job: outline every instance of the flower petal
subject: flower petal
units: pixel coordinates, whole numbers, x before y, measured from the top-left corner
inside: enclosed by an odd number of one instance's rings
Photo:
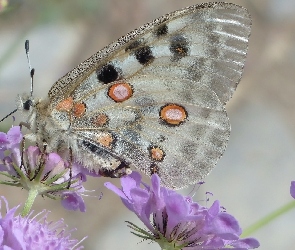
[[[170,234],[174,227],[181,222],[186,221],[186,218],[189,214],[189,206],[183,196],[175,192],[165,197],[166,211],[168,216],[167,231]]]
[[[295,181],[292,181],[291,184],[290,188],[290,192],[291,196],[295,199]]]
[[[222,239],[229,240],[236,240],[238,239],[240,234],[241,234],[241,229],[236,219],[231,215],[227,213],[219,213],[213,221],[212,226],[214,233],[219,235]]]
[[[112,191],[123,199],[127,199],[128,201],[128,198],[122,190],[117,187],[113,184],[109,182],[105,182],[104,185],[107,188]]]
[[[20,126],[13,126],[7,133],[7,138],[10,144],[13,145],[19,144],[21,142],[23,137],[21,133]]]
[[[31,169],[34,170],[38,167],[40,166],[37,166],[38,158],[41,152],[40,151],[38,147],[34,146],[29,146],[27,150],[27,156],[29,163]]]
[[[249,249],[258,248],[260,245],[258,241],[254,238],[244,238],[246,239],[241,239],[230,244],[231,246],[236,247],[242,248],[245,249]]]
[[[81,212],[85,212],[86,210],[85,204],[83,199],[78,193],[74,192],[65,192],[62,194],[62,198],[61,202],[64,208],[68,209],[69,210],[73,210],[75,211],[79,209]]]

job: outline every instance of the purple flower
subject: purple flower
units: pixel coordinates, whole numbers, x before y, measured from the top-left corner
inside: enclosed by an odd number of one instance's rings
[[[295,199],[295,181],[292,181],[291,184],[290,188],[290,192],[291,196]]]
[[[209,249],[226,249],[226,247],[233,247],[230,249],[251,249],[256,248],[260,245],[257,240],[252,238],[242,239],[238,239],[241,234],[241,230],[237,221],[232,215],[222,211],[218,200],[209,208],[204,207],[192,201],[191,197],[185,197],[172,190],[160,186],[160,179],[156,174],[152,175],[150,188],[147,184],[141,182],[141,176],[134,171],[131,175],[121,178],[121,182],[122,188],[120,189],[108,182],[104,185],[120,196],[122,201],[126,207],[137,215],[143,222],[150,232],[145,231],[128,221],[130,227],[135,230],[134,234],[143,238],[155,241],[160,245],[162,249],[182,249],[186,250]]]
[[[2,160],[4,156],[4,152],[7,150],[11,151],[18,160],[20,157],[20,152],[19,147],[23,137],[21,133],[20,128],[19,126],[14,126],[16,127],[12,127],[7,133],[0,132],[0,157]]]
[[[66,209],[71,210],[78,210],[78,208],[81,212],[85,212],[86,210],[85,204],[83,198],[76,192],[63,192],[62,197],[62,204]]]
[[[0,132],[0,174],[10,179],[6,181],[1,181],[0,183],[24,188],[29,191],[29,198],[31,195],[31,203],[38,194],[55,199],[58,195],[63,199],[62,204],[66,209],[73,210],[79,209],[80,211],[85,212],[85,206],[84,201],[81,196],[85,190],[82,185],[86,180],[86,176],[84,168],[81,165],[73,163],[71,167],[56,153],[42,153],[38,147],[33,146],[29,146],[26,150],[20,149],[20,143],[23,138],[19,127],[17,126],[11,128],[7,134]]]
[[[47,221],[48,211],[44,211],[34,216],[32,211],[28,216],[24,217],[15,214],[15,213],[19,206],[9,209],[6,199],[2,196],[2,200],[6,203],[6,215],[2,218],[0,214],[0,249],[23,250],[27,249],[34,250],[45,249],[52,250],[83,249],[83,246],[78,246],[82,242],[71,238],[71,233],[73,230],[66,232],[66,226],[62,219],[54,223]],[[2,204],[0,199],[0,209]]]

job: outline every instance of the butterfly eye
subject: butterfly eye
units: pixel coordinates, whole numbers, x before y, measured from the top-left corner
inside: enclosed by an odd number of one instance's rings
[[[33,104],[32,100],[26,100],[28,101],[24,102],[23,106],[24,110],[29,110],[30,108]]]

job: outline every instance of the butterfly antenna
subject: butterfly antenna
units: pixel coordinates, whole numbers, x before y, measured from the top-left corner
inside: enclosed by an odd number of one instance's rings
[[[14,110],[7,115],[5,117],[0,120],[1,123],[3,120],[4,120],[17,111],[17,109]]]
[[[35,70],[35,69],[31,67],[30,59],[29,54],[29,40],[26,40],[25,43],[25,49],[27,57],[28,64],[29,66],[31,81],[31,87],[30,94],[32,98],[33,92],[33,78]],[[18,110],[16,109],[15,109],[3,118],[0,121],[1,122],[10,116]]]
[[[31,90],[30,92],[32,98],[33,92],[33,81],[35,70],[35,69],[31,67],[29,52],[29,40],[26,40],[25,43],[25,47],[27,58],[28,63],[29,67],[30,74],[31,80]]]

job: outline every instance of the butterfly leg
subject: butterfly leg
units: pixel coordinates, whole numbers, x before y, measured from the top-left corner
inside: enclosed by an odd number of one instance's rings
[[[105,169],[101,169],[99,170],[99,174],[104,177],[116,178],[120,178],[126,175],[127,175],[131,174],[132,170],[130,168],[126,163],[122,161],[120,165],[117,168],[113,170]]]
[[[25,167],[28,163],[25,164],[24,155],[25,149],[25,145],[27,137],[27,134],[25,137],[24,135],[21,141],[20,148],[21,146],[21,156],[20,169],[24,168],[24,169],[27,173],[29,175],[28,171],[30,171],[29,169]],[[45,163],[44,157],[44,153],[42,153],[41,156],[40,161],[40,165],[36,169],[34,174],[30,179],[30,180],[34,180],[34,177],[35,179],[37,175],[40,170],[41,166]],[[44,149],[43,152],[45,152],[45,150],[47,145],[48,144],[44,145]],[[21,125],[20,123],[20,127],[21,129]]]
[[[23,136],[21,143],[21,159],[20,168],[21,170],[23,166],[24,168],[24,158],[25,144],[25,136]]]
[[[23,138],[30,140],[32,142],[36,142],[36,134],[32,133],[28,133],[30,134],[26,134]],[[31,128],[29,124],[29,123],[24,122],[20,122],[19,124],[20,128],[21,131],[23,126],[24,127],[30,130]]]
[[[40,163],[39,164],[39,166],[35,166],[38,168],[35,169],[35,173],[34,174],[30,179],[31,181],[35,179],[38,174],[41,170],[42,167],[44,167],[46,160],[46,156],[45,154],[47,146],[47,144],[44,140],[43,145],[43,150],[41,152],[40,156],[40,160],[36,162]],[[45,180],[48,176],[50,172],[49,172],[45,174],[42,180]],[[23,156],[24,148],[24,142],[23,145],[22,154]],[[25,140],[25,137],[22,139]]]
[[[73,154],[71,146],[69,149],[70,160],[70,164],[69,166],[70,170],[69,175],[69,179],[67,189],[69,189],[71,185],[72,175],[72,170],[73,158]]]
[[[30,129],[30,127],[29,123],[25,122],[20,122],[19,125],[21,130],[23,126],[27,128],[28,129]]]

